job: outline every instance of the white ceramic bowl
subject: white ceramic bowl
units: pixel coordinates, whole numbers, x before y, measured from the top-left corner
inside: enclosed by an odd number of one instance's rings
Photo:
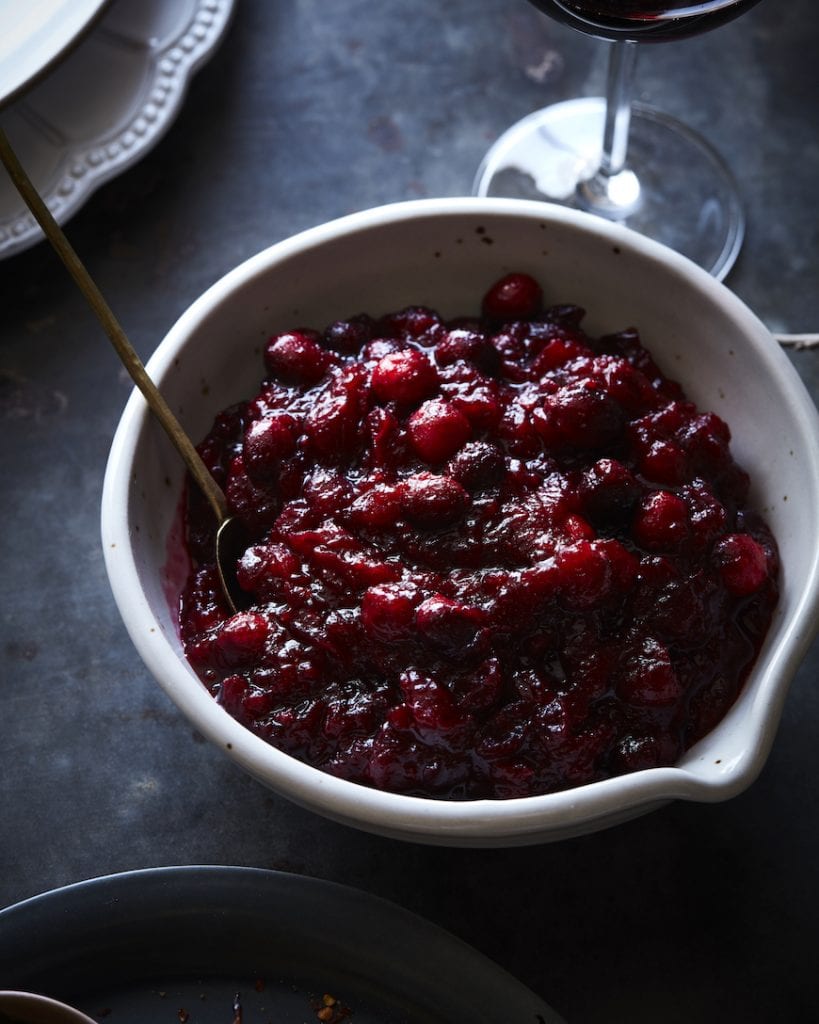
[[[91,1018],[72,1007],[40,994],[25,992],[0,990],[0,1019],[12,1021],[16,1024],[96,1024]]]
[[[476,310],[486,287],[510,269],[533,273],[543,284],[547,301],[576,303],[589,310],[584,325],[595,334],[635,325],[660,364],[702,408],[718,412],[733,428],[733,455],[753,476],[752,501],[764,512],[779,542],[782,562],[781,598],[767,641],[738,701],[718,728],[689,750],[675,767],[647,770],[555,794],[505,801],[449,802],[392,795],[328,776],[276,750],[237,723],[216,704],[184,659],[168,594],[178,593],[183,560],[168,556],[180,538],[170,538],[182,487],[182,464],[136,393],[129,401],[114,440],[104,485],[102,532],[108,575],[124,621],[148,668],[195,727],[262,783],[320,814],[357,827],[395,837],[446,845],[503,846],[546,841],[604,828],[675,799],[718,801],[739,793],[757,776],[769,752],[789,683],[815,632],[819,598],[819,426],[816,409],[792,366],[764,326],[729,290],[680,256],[621,227],[562,208],[531,202],[464,198],[401,203],[348,216],[276,244],[227,274],[189,308],[158,347],[147,368],[192,437],[203,437],[220,408],[256,393],[262,360],[254,351],[271,332],[306,324],[318,327],[356,312],[382,313],[413,304],[430,305],[447,317]]]

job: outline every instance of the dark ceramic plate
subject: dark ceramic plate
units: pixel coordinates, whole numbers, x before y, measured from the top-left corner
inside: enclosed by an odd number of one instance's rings
[[[310,1024],[322,1020],[358,1024],[559,1024],[560,1018],[536,996],[492,962],[445,931],[399,907],[358,890],[307,877],[257,869],[226,867],[176,867],[131,872],[82,882],[25,901],[0,912],[0,987],[37,991],[71,1003],[106,1024],[233,1024],[238,993],[242,1024]],[[337,1000],[326,1012],[324,995]]]

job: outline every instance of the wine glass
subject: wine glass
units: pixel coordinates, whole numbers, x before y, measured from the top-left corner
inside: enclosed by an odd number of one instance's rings
[[[734,177],[720,155],[699,135],[665,114],[631,102],[631,90],[638,44],[688,36],[719,26],[753,7],[760,0],[529,0],[543,12],[586,33],[612,41],[605,99],[594,97],[564,101],[535,112],[508,129],[489,150],[478,171],[473,190],[476,195],[543,199],[577,207],[621,222],[681,252],[721,280],[728,273],[740,249],[744,233],[744,218]]]

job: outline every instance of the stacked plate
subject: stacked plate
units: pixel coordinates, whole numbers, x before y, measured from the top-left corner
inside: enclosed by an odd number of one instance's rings
[[[101,184],[130,167],[159,140],[180,109],[190,77],[213,53],[228,28],[234,0],[29,0],[22,15],[19,0],[0,0],[0,122],[26,171],[60,224],[69,219]],[[0,259],[21,251],[41,240],[42,233],[5,176],[0,174]]]
[[[353,1024],[445,1024],[467,1020],[475,1024],[561,1024],[561,1018],[538,997],[493,962],[452,935],[396,905],[356,889],[295,874],[247,868],[189,866],[136,871],[89,880],[44,894],[0,911],[0,940],[6,950],[0,983],[54,995],[77,1006],[94,1019],[104,1016],[120,1024],[178,1020],[214,1024],[244,1019],[291,1024],[319,1021]]]

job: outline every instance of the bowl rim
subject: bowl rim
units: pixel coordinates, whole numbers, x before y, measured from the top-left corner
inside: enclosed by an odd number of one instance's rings
[[[0,989],[0,1013],[22,1013],[21,1024],[24,1024],[23,1018],[33,1023],[40,1020],[46,1024],[95,1024],[92,1019],[76,1007],[39,992],[14,989]]]
[[[131,393],[113,439],[103,483],[101,530],[106,568],[115,600],[132,640],[148,669],[183,713],[209,739],[258,780],[300,804],[333,819],[394,837],[441,841],[517,840],[534,834],[539,842],[547,833],[576,834],[606,825],[606,819],[622,820],[674,799],[714,802],[734,797],[754,781],[767,759],[791,680],[819,628],[819,544],[814,541],[807,581],[773,644],[770,663],[750,709],[749,740],[740,754],[715,777],[698,776],[690,768],[705,757],[697,751],[707,737],[688,750],[677,766],[644,770],[553,793],[507,800],[448,801],[384,792],[329,775],[274,748],[240,724],[218,705],[188,666],[180,661],[157,625],[141,587],[130,543],[128,496],[132,462],[138,439],[150,415],[140,393]],[[512,216],[577,227],[626,250],[659,260],[721,306],[749,338],[763,360],[776,372],[800,436],[813,443],[812,475],[819,481],[819,413],[795,368],[760,320],[733,292],[688,259],[622,225],[561,206],[526,200],[455,197],[390,203],[340,217],[277,242],[246,259],[206,289],[179,317],[146,363],[149,374],[160,386],[182,341],[195,333],[215,307],[238,288],[297,254],[334,238],[421,217]]]

